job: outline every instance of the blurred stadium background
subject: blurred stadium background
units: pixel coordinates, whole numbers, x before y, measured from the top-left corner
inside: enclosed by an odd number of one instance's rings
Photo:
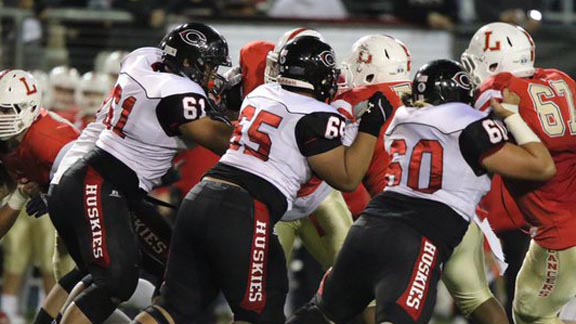
[[[406,43],[413,56],[413,71],[429,60],[439,58],[458,58],[476,29],[486,22],[503,21],[521,25],[531,33],[536,43],[536,66],[555,67],[576,77],[576,16],[574,0],[350,0],[92,0],[0,0],[0,69],[17,68],[49,72],[55,66],[66,65],[76,68],[81,74],[95,70],[103,70],[106,58],[114,51],[129,51],[142,46],[155,46],[170,26],[189,21],[200,21],[213,25],[228,39],[233,62],[237,65],[239,49],[252,40],[264,40],[274,42],[288,29],[302,26],[317,29],[334,48],[340,60],[348,54],[354,41],[363,35],[377,33],[391,34]],[[319,267],[302,251],[292,264],[292,291],[300,291],[291,295],[288,310],[306,300],[313,293],[321,272]],[[25,318],[30,318],[42,297],[41,280],[31,266],[29,278],[22,289],[24,298],[20,298],[20,310]],[[466,323],[458,314],[446,292],[441,289],[435,321],[439,323]],[[489,272],[497,296],[503,300],[507,297],[499,292],[502,282]]]

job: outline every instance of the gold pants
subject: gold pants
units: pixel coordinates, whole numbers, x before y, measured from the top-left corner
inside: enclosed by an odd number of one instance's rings
[[[536,242],[532,241],[517,278],[515,298],[513,302],[514,323],[519,324],[559,324],[564,323],[558,318],[558,314],[564,305],[576,295],[576,247],[560,251],[550,250],[540,247]]]
[[[308,217],[288,222],[281,221],[276,224],[275,229],[288,262],[291,258],[294,242],[297,236],[301,239],[305,247],[316,260],[326,269],[333,265],[339,251],[353,222],[351,214],[340,192],[334,190],[320,205],[313,213],[310,217],[314,217],[316,224]]]

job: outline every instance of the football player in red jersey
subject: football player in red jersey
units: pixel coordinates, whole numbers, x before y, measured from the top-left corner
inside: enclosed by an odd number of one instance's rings
[[[54,113],[44,110],[41,106],[41,89],[33,76],[21,70],[6,70],[0,76],[0,105],[2,112],[0,119],[0,159],[9,173],[18,181],[37,184],[38,189],[35,193],[36,198],[29,204],[41,202],[39,194],[47,191],[51,172],[55,160],[64,152],[67,145],[76,139],[79,133],[71,124]],[[31,221],[30,225],[38,232],[38,239],[42,241],[42,245],[53,246],[54,228],[47,217],[38,220],[21,220],[21,222]],[[5,274],[6,283],[4,293],[8,295],[16,295],[21,288],[23,267],[8,268]],[[51,262],[52,258],[47,252],[41,267],[44,281],[44,287],[48,292],[54,285],[54,275]],[[18,214],[13,214],[8,217],[3,218],[2,233],[8,231],[14,223]],[[19,231],[28,229],[27,225],[18,224],[10,235],[24,235]],[[24,256],[26,246],[18,247]],[[18,258],[18,253],[13,256]],[[37,211],[40,215],[44,213]]]
[[[333,102],[334,106],[358,118],[366,107],[365,101],[379,91],[385,94],[395,109],[402,105],[401,95],[410,93],[412,84],[409,78],[409,74],[411,66],[411,57],[406,45],[393,37],[382,35],[369,35],[358,40],[354,45],[351,55],[343,63],[346,78],[352,89],[343,93]],[[483,235],[475,221],[470,227],[462,242],[456,249],[444,268],[443,280],[462,312],[479,323],[506,323],[506,316],[502,308],[491,292],[486,281],[483,248]],[[379,137],[378,142],[371,165],[364,179],[364,184],[373,197],[382,192],[388,183],[386,173],[390,160],[389,154],[384,150],[384,130]],[[477,271],[468,271],[466,277],[461,270],[460,265],[473,266]]]
[[[555,69],[534,68],[535,45],[531,36],[522,28],[503,23],[491,23],[480,28],[474,35],[467,49],[462,55],[462,61],[471,75],[479,91],[476,108],[483,109],[491,98],[501,98],[503,89],[508,88],[520,97],[520,105],[508,107],[517,111],[550,151],[557,168],[557,175],[548,182],[521,182],[504,179],[506,187],[517,203],[531,228],[532,241],[517,278],[516,293],[513,304],[514,322],[519,324],[530,323],[559,323],[557,315],[563,305],[576,294],[576,275],[572,269],[576,263],[576,214],[574,210],[574,202],[576,198],[576,148],[576,115],[574,97],[576,90],[576,82],[563,72]]]

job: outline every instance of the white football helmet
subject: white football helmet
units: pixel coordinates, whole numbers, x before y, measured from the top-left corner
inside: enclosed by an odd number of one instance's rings
[[[525,30],[520,27],[504,23],[499,22],[488,24],[480,28],[473,36],[468,47],[461,56],[461,62],[470,75],[475,86],[478,87],[487,79],[502,72],[508,72],[517,77],[528,77],[534,74],[535,45],[533,39]]]
[[[49,81],[48,74],[45,72],[41,70],[33,70],[28,72],[35,78],[37,82],[40,87],[42,93],[42,97],[44,102],[49,98]]]
[[[406,45],[394,37],[386,35],[368,35],[361,38],[354,43],[352,47],[352,53],[342,63],[341,67],[342,73],[348,86],[353,88],[360,86],[392,82],[409,81],[411,68],[411,55]]]
[[[75,108],[76,105],[75,100],[75,91],[80,78],[78,71],[74,68],[63,66],[57,66],[51,70],[49,74],[50,96],[50,100],[49,105],[50,109],[53,109],[61,111],[67,111]]]
[[[121,63],[124,57],[130,53],[123,51],[117,50],[110,53],[104,60],[102,67],[102,73],[108,74],[115,82],[121,70]]]
[[[30,74],[22,70],[5,70],[0,73],[0,140],[7,140],[21,133],[30,127],[40,112],[42,95],[40,87],[35,78]]]
[[[318,31],[311,29],[300,27],[302,28],[296,28],[288,31],[280,38],[275,46],[273,51],[270,51],[267,55],[265,73],[264,78],[266,83],[276,82],[279,71],[279,66],[278,61],[281,49],[290,41],[298,37],[305,36],[312,36],[323,40],[322,35]]]
[[[110,92],[113,85],[108,75],[96,72],[87,72],[82,76],[77,88],[76,89],[76,100],[82,112],[87,115],[94,115],[102,105],[107,96]]]

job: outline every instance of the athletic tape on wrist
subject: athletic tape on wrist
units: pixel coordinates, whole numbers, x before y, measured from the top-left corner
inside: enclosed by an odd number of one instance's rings
[[[525,122],[519,114],[513,114],[504,119],[505,124],[516,140],[517,144],[521,145],[532,142],[542,142],[539,138]]]
[[[505,103],[501,103],[502,106],[507,110],[515,114],[518,114],[519,108],[519,106],[517,105]]]
[[[27,200],[27,197],[22,194],[19,189],[16,189],[11,195],[7,202],[7,204],[11,209],[15,210],[19,210],[23,208]]]

